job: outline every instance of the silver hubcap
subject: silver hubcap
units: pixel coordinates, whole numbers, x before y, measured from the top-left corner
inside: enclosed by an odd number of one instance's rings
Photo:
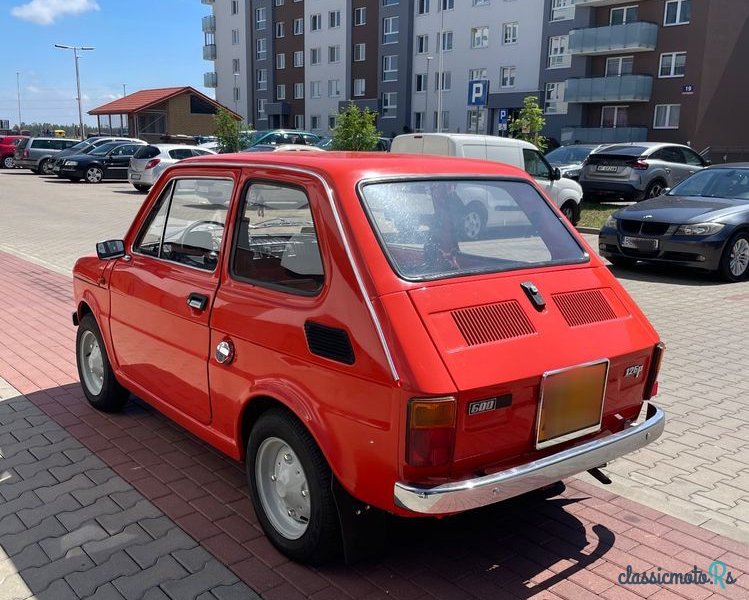
[[[729,264],[730,270],[733,276],[738,277],[742,276],[746,271],[749,264],[749,241],[744,238],[739,238],[732,247]]]
[[[48,174],[52,172],[53,166],[51,162],[50,161],[46,161],[42,166],[42,170],[44,174]]]
[[[97,168],[92,168],[87,171],[86,177],[87,181],[93,183],[97,183],[101,181],[102,177],[102,172]]]
[[[473,240],[479,236],[481,229],[481,218],[474,210],[465,215],[464,220],[464,229],[466,237]]]
[[[102,352],[98,341],[95,335],[90,331],[85,331],[81,337],[79,348],[79,359],[81,366],[81,370],[85,386],[94,395],[98,395],[101,391],[103,387],[103,380],[104,368]]]
[[[298,458],[288,444],[279,438],[272,437],[263,441],[258,450],[255,465],[255,474],[259,497],[264,511],[276,531],[287,539],[298,539],[304,534],[308,527],[310,515],[310,495],[305,472]]]
[[[9,169],[14,167],[14,158],[9,156],[4,159],[3,162],[4,167]]]

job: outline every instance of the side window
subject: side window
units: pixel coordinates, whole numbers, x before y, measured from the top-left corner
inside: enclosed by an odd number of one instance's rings
[[[321,290],[324,279],[323,268],[316,231],[307,197],[304,191],[295,187],[253,182],[247,190],[241,210],[238,230],[233,249],[232,273],[236,278],[278,289],[286,292],[313,295]]]
[[[49,140],[35,140],[32,145],[33,148],[43,150],[52,148],[51,141]]]
[[[684,163],[685,160],[679,148],[671,147],[664,147],[650,156],[654,159],[660,160],[671,163]]]
[[[178,179],[164,193],[153,210],[147,226],[135,247],[142,253],[187,265],[192,267],[213,271],[218,263],[219,255],[226,217],[232,194],[233,182],[229,180],[195,179]]]
[[[131,146],[124,145],[115,148],[111,153],[112,157],[124,156],[125,155],[132,154],[131,150]]]
[[[192,149],[187,148],[185,149],[173,149],[169,151],[169,156],[173,159],[180,160],[194,156]]]
[[[692,150],[685,148],[680,148],[684,156],[686,164],[693,166],[697,166],[701,167],[704,166],[704,161],[701,156]]]
[[[535,150],[527,149],[523,149],[523,155],[525,166],[525,171],[535,178],[546,179],[551,179],[551,173],[549,167],[539,152]]]

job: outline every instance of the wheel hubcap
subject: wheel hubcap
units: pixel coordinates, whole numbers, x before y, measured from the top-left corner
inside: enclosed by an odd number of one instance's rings
[[[746,238],[741,238],[736,241],[731,250],[729,265],[730,270],[732,275],[736,277],[742,276],[746,271],[749,264],[749,242]]]
[[[299,539],[307,529],[311,512],[310,494],[305,472],[300,461],[288,444],[279,438],[272,437],[263,441],[258,450],[255,465],[255,474],[259,497],[265,513],[276,531],[288,539]]]
[[[481,218],[477,213],[472,211],[465,215],[464,220],[464,229],[466,236],[470,239],[475,239],[479,235],[481,228]]]
[[[659,184],[655,184],[651,189],[650,196],[648,197],[653,198],[657,197],[661,194],[662,188]]]
[[[79,348],[79,358],[81,366],[81,370],[85,386],[94,395],[98,395],[101,391],[103,387],[103,379],[104,369],[102,352],[98,341],[95,335],[90,331],[86,331],[81,338]]]
[[[3,164],[5,168],[9,168],[9,169],[14,167],[14,161],[13,157],[7,157],[3,160]]]
[[[102,172],[97,169],[89,169],[87,173],[87,180],[93,183],[98,183],[102,177]]]

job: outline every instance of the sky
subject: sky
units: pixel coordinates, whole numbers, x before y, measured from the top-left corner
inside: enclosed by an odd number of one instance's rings
[[[18,122],[17,81],[16,73],[20,73],[21,118],[25,123],[38,122],[69,124],[78,122],[74,58],[73,51],[54,48],[54,44],[93,46],[95,51],[82,52],[79,61],[84,117],[85,123],[96,124],[96,118],[85,115],[87,110],[121,97],[124,83],[128,94],[140,89],[189,85],[213,97],[212,90],[203,89],[203,73],[212,70],[212,63],[202,60],[203,34],[201,28],[201,17],[210,14],[210,8],[197,0],[0,0],[0,41],[2,56],[0,60],[0,120],[9,119],[12,127]]]

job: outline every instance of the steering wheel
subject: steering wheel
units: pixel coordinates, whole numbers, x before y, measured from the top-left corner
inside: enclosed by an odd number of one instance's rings
[[[224,223],[211,220],[199,220],[186,227],[181,236],[178,243],[183,246],[190,233],[191,233],[203,225],[212,225],[218,227],[216,228],[224,229]],[[212,250],[218,250],[221,242],[217,243],[216,237],[212,235]]]

